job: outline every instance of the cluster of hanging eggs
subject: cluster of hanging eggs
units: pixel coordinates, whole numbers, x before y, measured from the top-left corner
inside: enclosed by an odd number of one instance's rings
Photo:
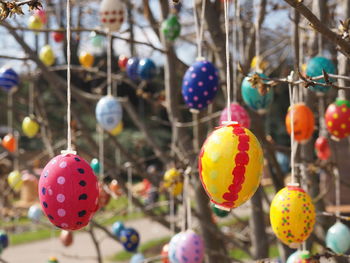
[[[163,187],[169,191],[173,196],[177,196],[181,194],[183,189],[183,179],[181,173],[175,168],[171,168],[166,171],[163,178]]]
[[[328,106],[325,113],[325,120],[327,129],[333,138],[337,140],[342,139],[350,135],[350,101],[343,99],[339,99],[339,97],[336,101]]]
[[[199,158],[199,171],[202,184],[212,202],[218,207],[224,210],[229,210],[239,206],[251,198],[259,186],[263,167],[263,152],[260,143],[252,132],[246,128],[243,127],[239,124],[234,123],[223,125],[214,130],[206,140],[202,147]]]
[[[133,58],[128,59],[126,64],[126,68],[125,68],[127,75],[131,80],[136,81],[143,80],[148,81],[154,78],[157,69],[155,64],[152,59],[148,58],[146,58],[140,59],[136,57],[131,57]]]
[[[13,88],[17,86],[19,83],[19,77],[17,73],[11,68],[4,67],[0,69],[0,88],[4,89],[5,91],[9,91]]]

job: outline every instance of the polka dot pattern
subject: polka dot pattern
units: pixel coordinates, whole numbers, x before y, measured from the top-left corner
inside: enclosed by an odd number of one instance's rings
[[[39,185],[39,196],[42,206],[43,211],[54,225],[65,230],[77,230],[87,225],[97,208],[95,201],[98,196],[98,189],[95,188],[97,180],[89,164],[79,156],[71,154],[59,155],[49,162],[44,169],[40,178]]]
[[[112,31],[119,31],[119,30],[121,26],[124,21],[125,13],[124,7],[121,1],[119,0],[103,0],[100,5],[100,20],[103,27]]]
[[[218,72],[215,66],[210,62],[206,60],[202,60],[194,63],[186,72],[183,79],[182,90],[182,94],[184,99],[186,103],[189,108],[194,109],[200,110],[205,108],[211,103],[215,96],[219,87],[219,83]]]
[[[192,230],[188,230],[181,235],[177,245],[176,252],[176,259],[177,257],[179,263],[199,263],[203,261],[204,253],[204,244],[202,238]]]
[[[129,252],[133,252],[137,251],[137,250],[140,240],[138,232],[135,229],[131,228],[125,228],[120,231],[119,237],[118,237],[122,244],[125,250]]]
[[[337,139],[341,139],[346,137],[350,135],[350,101],[346,100],[337,99],[335,103],[330,104],[327,109],[325,114],[325,118],[326,126],[328,130],[333,137]]]

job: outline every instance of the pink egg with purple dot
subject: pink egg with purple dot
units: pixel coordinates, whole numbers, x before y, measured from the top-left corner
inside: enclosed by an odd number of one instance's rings
[[[246,111],[244,107],[243,107],[237,103],[231,103],[230,107],[231,113],[231,120],[234,121],[238,122],[242,126],[249,129],[250,128],[250,124],[251,122],[250,117],[247,111]],[[225,107],[225,109],[221,112],[220,119],[220,124],[219,122],[220,126],[222,122],[228,120],[228,114],[227,107]]]
[[[45,167],[42,172],[39,182],[39,198],[44,213],[54,225],[62,229],[69,230],[77,230],[87,225],[97,209],[96,199],[98,200],[99,191],[96,187],[97,183],[97,179],[90,165],[83,159],[77,155],[73,154],[62,154],[53,158]]]
[[[179,263],[200,263],[203,261],[204,255],[204,243],[202,238],[192,230],[187,230],[187,231],[181,234],[178,241],[176,251],[176,259],[177,257]]]

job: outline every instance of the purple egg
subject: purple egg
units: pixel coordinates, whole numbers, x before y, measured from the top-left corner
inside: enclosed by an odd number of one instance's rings
[[[201,237],[192,230],[188,230],[182,234],[177,244],[176,254],[177,260],[178,258],[179,263],[200,263],[203,261],[204,255],[204,243]]]

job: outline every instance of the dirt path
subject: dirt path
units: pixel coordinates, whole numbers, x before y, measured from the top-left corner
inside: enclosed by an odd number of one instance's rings
[[[88,233],[80,233],[74,234],[74,242],[70,247],[66,248],[62,245],[58,239],[39,241],[16,246],[11,246],[4,251],[1,256],[7,263],[46,263],[49,257],[53,256],[57,257],[60,263],[96,263],[96,253],[90,237]],[[146,242],[153,239],[165,237],[171,235],[170,231],[157,223],[145,218],[127,222],[125,226],[135,228],[140,233],[141,239],[141,243]],[[106,258],[124,249],[122,245],[109,238],[100,230],[96,230],[96,235],[100,243],[102,254],[105,258],[104,262],[108,262]]]

